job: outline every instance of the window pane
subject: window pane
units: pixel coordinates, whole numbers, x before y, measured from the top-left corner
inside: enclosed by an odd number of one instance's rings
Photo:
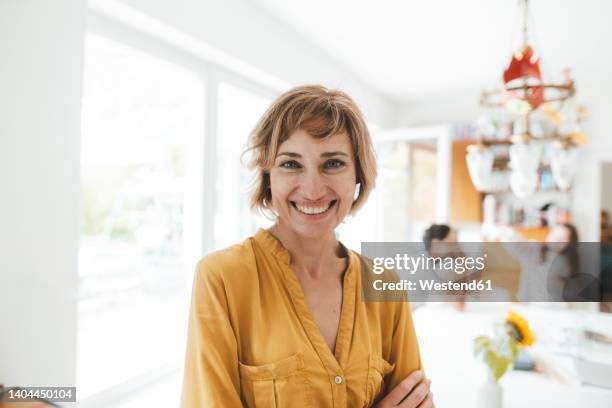
[[[437,147],[433,141],[432,143],[410,144],[410,193],[410,218],[415,222],[432,222],[436,217],[436,204],[437,170]]]
[[[384,219],[384,232],[383,236],[385,241],[421,241],[423,230],[436,219],[437,157],[437,146],[435,140],[424,139],[417,141],[396,141],[380,143],[378,159],[380,166],[378,185],[381,190],[382,204]]]
[[[218,90],[217,167],[215,196],[214,245],[216,249],[222,248],[239,242],[252,235],[257,228],[271,225],[270,221],[263,217],[251,212],[249,208],[249,189],[254,175],[241,162],[241,155],[246,145],[248,136],[269,105],[271,101],[261,96],[226,83],[221,83]]]
[[[380,172],[379,181],[381,187],[383,191],[384,237],[385,241],[401,241],[405,240],[409,227],[409,221],[408,214],[410,202],[409,201],[409,145],[404,142],[390,142],[381,145],[381,152],[379,160],[381,168]]]
[[[200,253],[203,116],[203,85],[200,78],[186,69],[90,33],[86,39],[85,88],[83,111],[81,220],[77,380],[80,399],[144,374],[149,374],[164,366],[181,362],[184,356],[189,293],[195,262]]]

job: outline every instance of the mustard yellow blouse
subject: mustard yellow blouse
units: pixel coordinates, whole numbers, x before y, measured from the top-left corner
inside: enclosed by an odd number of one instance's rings
[[[348,267],[343,278],[343,296],[339,329],[333,354],[321,334],[307,304],[299,282],[290,267],[290,254],[273,235],[261,228],[255,236],[238,245],[210,254],[198,263],[193,287],[182,398],[182,408],[219,407],[370,407],[411,372],[422,367],[410,310],[406,302],[362,302],[361,295],[360,255],[349,250]]]

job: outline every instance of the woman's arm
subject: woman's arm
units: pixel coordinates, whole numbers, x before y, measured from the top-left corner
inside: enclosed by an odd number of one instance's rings
[[[227,299],[221,274],[207,266],[206,258],[198,263],[193,286],[189,322],[185,368],[181,404],[181,408],[220,407],[241,407],[240,396],[240,382],[238,368],[237,341],[229,319]]]
[[[409,304],[408,302],[395,302],[395,308],[396,312],[389,361],[396,366],[392,373],[386,381],[387,390],[391,390],[398,384],[416,370],[423,372],[423,367],[421,359],[417,340]]]
[[[377,408],[388,408],[392,407],[411,408],[419,407],[428,408],[434,408],[433,395],[430,390],[430,381],[426,379],[421,359],[411,313],[408,302],[397,302],[391,348],[389,361],[396,366],[391,375],[386,380],[386,396],[378,403]]]

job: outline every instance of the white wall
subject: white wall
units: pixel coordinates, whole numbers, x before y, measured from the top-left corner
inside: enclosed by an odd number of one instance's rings
[[[609,215],[612,215],[612,161],[609,161],[602,164],[601,172],[601,180],[602,178],[601,187],[601,209],[607,211]]]
[[[0,158],[0,309],[2,316],[0,327],[0,384],[75,386],[75,355],[79,177],[79,134],[85,5],[83,0],[5,0],[0,3]]]
[[[409,99],[399,104],[397,117],[395,121],[399,127],[444,124],[464,123],[477,119],[479,95],[478,90],[467,89],[465,90],[450,90],[444,93],[433,93],[426,97],[420,97],[414,100]]]
[[[576,177],[573,193],[574,221],[581,235],[581,239],[587,241],[599,241],[600,234],[601,187],[606,181],[612,185],[612,180],[602,178],[600,165],[604,162],[612,162],[612,135],[608,121],[612,110],[612,81],[602,79],[600,83],[595,83],[581,95],[581,99],[586,102],[592,117],[584,124],[584,130],[589,138],[589,144],[585,149],[580,159],[579,171]]]
[[[158,20],[171,25],[211,46],[230,54],[259,69],[291,84],[318,82],[328,86],[341,88],[349,93],[363,110],[367,120],[383,127],[393,126],[396,117],[395,104],[383,95],[351,73],[350,67],[346,67],[296,33],[293,29],[275,18],[249,0],[222,0],[213,1],[191,0],[121,0],[122,4],[140,11]],[[94,5],[100,3],[104,4],[105,0],[89,0]]]

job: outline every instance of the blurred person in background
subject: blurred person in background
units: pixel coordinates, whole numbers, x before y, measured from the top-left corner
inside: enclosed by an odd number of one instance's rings
[[[457,233],[449,226],[445,224],[433,224],[423,232],[423,243],[430,257],[441,257],[439,258],[465,256],[457,244]],[[442,271],[436,270],[437,277],[442,281],[448,281],[463,282],[469,275],[459,275],[452,271]],[[446,301],[450,306],[459,311],[465,310],[465,293],[456,293],[452,295],[452,301]]]
[[[578,275],[580,266],[578,247],[579,238],[576,228],[570,223],[553,226],[547,235],[545,242],[533,247],[540,249],[531,251],[526,249],[520,251],[516,250],[515,255],[522,264],[522,267],[517,298],[522,301],[544,302],[564,300],[564,291],[569,281]]]
[[[423,232],[423,242],[426,250],[433,256],[447,256],[451,252],[460,252],[459,248],[455,245],[457,242],[457,232],[451,229],[451,227],[445,224],[433,224]],[[445,243],[442,245],[438,245],[438,243]]]
[[[251,202],[253,208],[270,214],[276,222],[269,230],[260,229],[255,235],[232,247],[209,254],[198,263],[193,288],[182,398],[182,407],[363,407],[433,407],[429,383],[425,378],[409,305],[405,302],[364,302],[361,297],[361,259],[357,253],[346,248],[336,239],[335,230],[345,217],[360,209],[374,185],[376,168],[371,139],[362,115],[351,98],[342,92],[318,86],[300,86],[285,93],[274,101],[251,134],[248,152],[252,154],[251,167],[258,173]]]

